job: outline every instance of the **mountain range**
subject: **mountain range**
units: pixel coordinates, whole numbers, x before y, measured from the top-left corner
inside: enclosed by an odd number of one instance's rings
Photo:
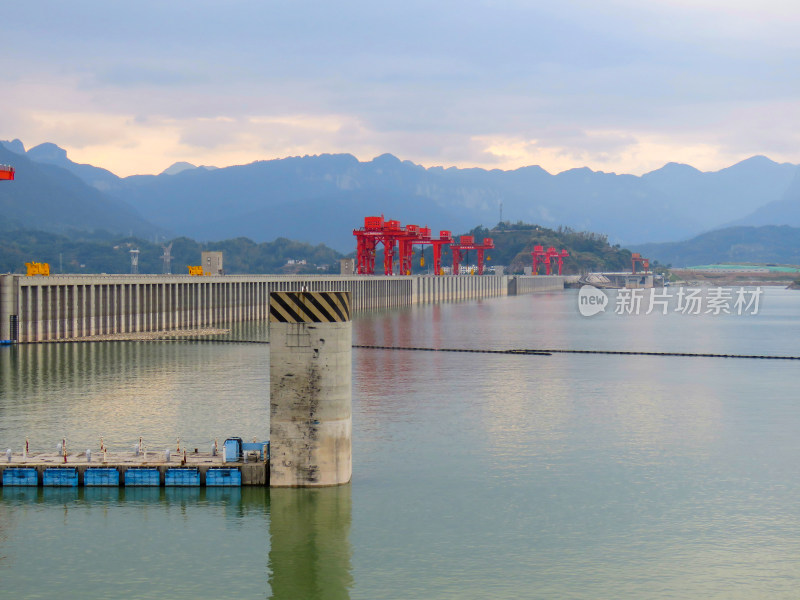
[[[220,168],[177,163],[159,175],[139,175],[121,178],[104,169],[71,161],[64,150],[49,142],[27,150],[19,140],[0,142],[0,162],[15,165],[18,180],[0,186],[0,206],[8,216],[2,228],[26,227],[63,232],[71,228],[100,229],[144,236],[186,236],[205,241],[245,236],[259,242],[285,237],[305,242],[324,243],[345,253],[354,249],[353,229],[363,225],[363,216],[384,214],[388,218],[462,233],[480,224],[491,227],[500,221],[537,223],[550,228],[560,226],[606,234],[611,242],[625,245],[674,241],[732,225],[800,225],[800,168],[757,156],[716,172],[702,172],[690,166],[673,163],[641,176],[607,173],[580,167],[553,175],[536,165],[509,171],[434,167],[428,168],[385,154],[365,163],[348,154],[293,157]]]
[[[23,155],[14,152],[0,142],[0,163],[14,166],[16,172],[15,180],[0,185],[0,210],[3,216],[0,220],[0,230],[35,229],[64,233],[74,230],[101,229],[150,236],[163,231],[148,221],[126,201],[104,192],[88,182],[93,172],[103,170],[87,165],[75,165],[75,169],[66,169],[50,162],[37,160],[38,153],[34,149]],[[117,179],[114,175],[105,171],[111,177]]]
[[[645,244],[633,246],[631,250],[639,252],[644,256],[656,258],[661,264],[682,267],[695,266],[712,263],[770,263],[788,265],[800,265],[800,228],[785,226],[763,225],[758,227],[750,226],[737,226],[711,231],[681,242]]]

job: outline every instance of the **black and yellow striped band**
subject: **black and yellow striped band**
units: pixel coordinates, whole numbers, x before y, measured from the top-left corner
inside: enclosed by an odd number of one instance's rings
[[[270,293],[269,302],[270,322],[303,323],[347,322],[351,320],[350,297],[350,292],[291,292],[283,291]]]

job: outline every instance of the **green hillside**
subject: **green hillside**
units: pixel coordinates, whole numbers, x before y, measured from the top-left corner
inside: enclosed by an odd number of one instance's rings
[[[788,265],[800,265],[800,228],[785,226],[746,227],[742,226],[715,230],[681,242],[637,245],[634,250],[639,251],[644,255],[659,259],[660,263],[681,267],[714,263],[772,263]]]
[[[0,272],[25,273],[25,262],[48,262],[52,273],[130,273],[130,249],[139,249],[139,274],[158,274],[163,272],[163,245],[133,237],[117,237],[105,232],[77,233],[72,237],[41,231],[0,232]],[[339,253],[323,245],[311,245],[282,238],[258,244],[246,238],[239,238],[204,244],[184,237],[173,240],[171,270],[177,274],[187,274],[186,265],[200,265],[201,251],[222,251],[225,271],[230,274],[339,272]],[[290,259],[294,264],[287,264]]]
[[[131,205],[110,196],[89,185],[72,172],[54,165],[40,163],[10,151],[0,144],[0,164],[14,165],[16,172],[15,180],[1,182],[0,191],[0,231],[12,231],[17,229],[32,228],[67,234],[72,230],[107,230],[143,236],[163,233],[163,229],[145,221]]]
[[[72,232],[69,236],[43,231],[18,230],[0,233],[0,272],[25,273],[25,262],[48,262],[51,266],[51,273],[130,273],[130,249],[139,249],[139,274],[158,274],[163,272],[163,244],[134,237],[121,237],[105,232]],[[478,242],[490,236],[494,241],[496,248],[487,252],[487,265],[504,265],[509,273],[522,273],[525,267],[531,265],[531,252],[536,245],[568,250],[570,257],[564,261],[564,273],[574,274],[590,271],[612,271],[629,269],[631,253],[626,249],[609,245],[604,235],[574,231],[568,228],[548,229],[537,225],[501,223],[491,230],[479,226],[464,235],[473,235]],[[227,274],[298,273],[339,273],[338,261],[344,255],[322,244],[313,245],[282,238],[270,242],[256,243],[244,237],[214,242],[203,243],[184,237],[171,240],[172,273],[185,274],[187,265],[199,265],[201,251],[223,251],[224,267]],[[414,273],[427,273],[432,263],[432,251],[429,246],[425,251],[425,267],[420,266],[418,248],[414,262]],[[445,248],[442,265],[452,265],[452,254]],[[463,264],[474,264],[477,259],[474,251],[468,253]],[[382,272],[382,251],[376,259],[376,272]]]
[[[531,253],[536,245],[542,245],[546,249],[552,247],[559,251],[565,248],[571,256],[564,260],[564,274],[576,274],[593,271],[612,271],[629,270],[631,263],[631,251],[610,245],[605,235],[595,233],[575,231],[569,228],[561,227],[555,230],[532,224],[503,222],[491,229],[476,227],[463,235],[474,235],[476,243],[481,243],[484,238],[492,238],[496,249],[486,252],[488,265],[504,265],[507,273],[524,273],[524,268],[532,265]],[[450,265],[452,260],[450,252],[445,250],[443,261],[445,266]],[[474,252],[469,252],[464,263],[475,263],[477,259]],[[425,250],[426,265],[432,260],[432,250]],[[418,268],[418,261],[415,261],[415,269],[424,270]]]

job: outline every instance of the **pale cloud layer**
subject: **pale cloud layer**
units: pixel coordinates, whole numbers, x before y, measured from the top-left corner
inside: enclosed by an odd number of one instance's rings
[[[710,171],[759,153],[779,161],[800,162],[800,35],[800,4],[781,1],[651,0],[567,1],[549,4],[517,0],[458,2],[273,2],[252,0],[130,3],[6,0],[0,28],[0,139],[21,138],[28,147],[48,140],[68,149],[71,159],[102,166],[122,175],[159,172],[176,161],[223,166],[294,155],[349,152],[364,160],[385,152],[428,166],[477,166],[508,169],[536,163],[551,172],[584,166],[603,171],[643,173],[675,160]]]

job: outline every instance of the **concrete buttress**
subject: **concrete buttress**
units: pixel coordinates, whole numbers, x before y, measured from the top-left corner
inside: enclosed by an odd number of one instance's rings
[[[272,292],[270,296],[269,336],[270,340],[270,487],[309,487],[348,484],[352,474],[351,442],[352,438],[351,383],[352,327],[350,312],[350,294],[346,292]]]

